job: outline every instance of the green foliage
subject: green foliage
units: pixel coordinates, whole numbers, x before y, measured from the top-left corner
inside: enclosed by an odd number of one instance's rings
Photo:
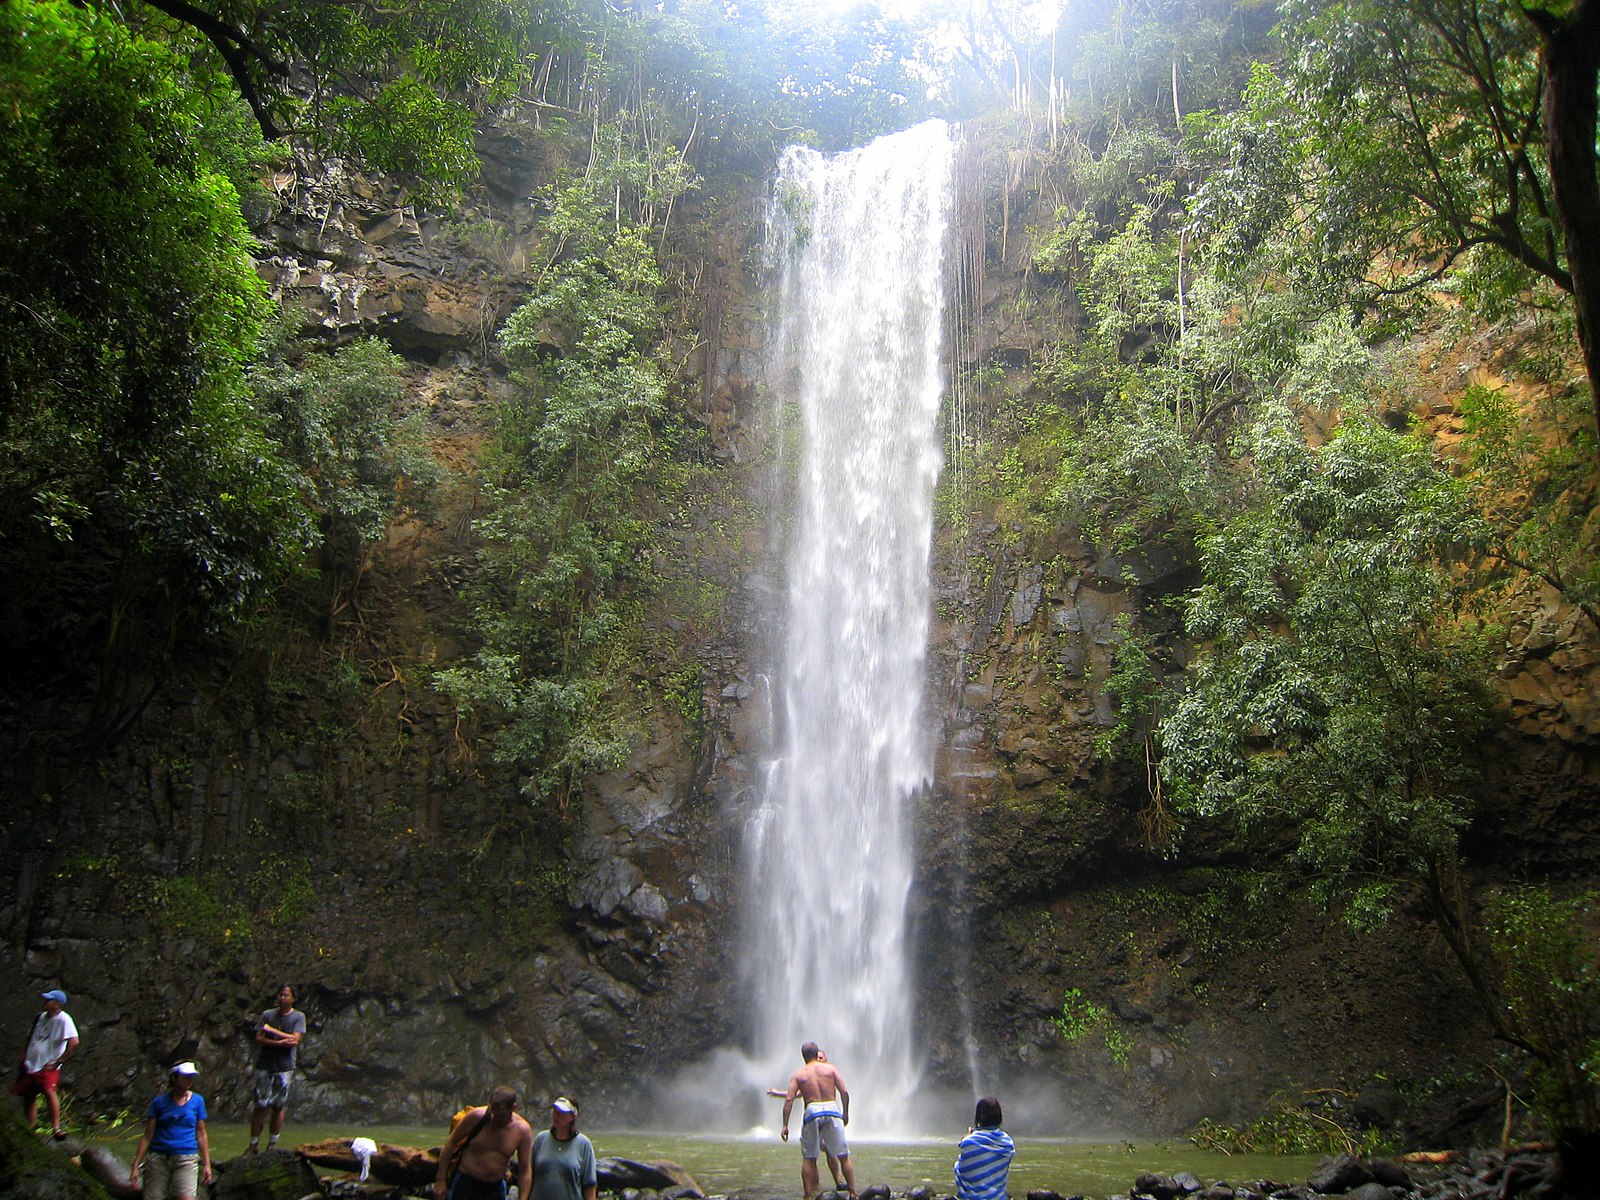
[[[367,564],[372,547],[383,538],[403,499],[417,500],[439,479],[439,468],[426,447],[422,413],[399,418],[403,361],[383,342],[366,338],[331,352],[309,351],[292,339],[292,322],[286,314],[271,355],[252,372],[252,381],[264,409],[270,414],[273,436],[298,469],[300,492],[308,508],[319,516],[323,567],[334,614],[348,603]]]
[[[1347,1124],[1336,1095],[1320,1092],[1296,1097],[1277,1097],[1269,1109],[1247,1124],[1235,1127],[1205,1117],[1189,1132],[1189,1141],[1204,1151],[1227,1154],[1347,1154],[1365,1157],[1385,1150],[1382,1134],[1377,1129],[1355,1130]]]
[[[178,875],[154,881],[151,899],[156,916],[165,927],[177,932],[197,934],[208,940],[248,940],[253,934],[252,918],[242,905],[229,902],[217,893],[211,885],[193,876]]]
[[[1054,44],[1055,64],[1070,97],[1069,111],[1080,126],[1103,138],[1132,126],[1172,122],[1174,110],[1215,109],[1229,105],[1237,93],[1240,63],[1253,53],[1264,53],[1275,7],[1250,1],[1220,5],[1201,0],[1149,3],[1144,0],[1092,0],[1063,7]]]
[[[1107,1053],[1117,1066],[1124,1068],[1128,1065],[1131,1043],[1125,1031],[1116,1025],[1109,1011],[1086,997],[1078,987],[1064,990],[1061,1010],[1050,1022],[1067,1042],[1080,1042],[1097,1035]]]
[[[1594,551],[1588,486],[1595,446],[1587,428],[1587,408],[1576,394],[1539,392],[1534,413],[1526,413],[1508,390],[1472,385],[1463,393],[1460,403],[1467,480],[1490,525],[1490,551],[1500,560],[1557,588],[1600,629],[1600,559]]]
[[[419,204],[442,203],[477,174],[479,164],[474,145],[476,121],[471,110],[439,95],[431,86],[412,76],[390,81],[368,99],[336,96],[327,104],[336,147],[390,176],[415,181],[414,195]]]
[[[1207,219],[1235,228],[1243,246],[1275,229],[1289,229],[1307,249],[1305,264],[1328,280],[1363,286],[1369,296],[1411,290],[1434,281],[1453,260],[1474,245],[1492,245],[1527,272],[1555,279],[1564,277],[1560,239],[1541,147],[1540,76],[1534,28],[1514,6],[1494,0],[1449,3],[1421,0],[1385,5],[1364,0],[1295,0],[1282,9],[1286,55],[1275,70],[1258,63],[1243,110],[1220,126],[1218,169],[1201,185],[1198,206]]]
[[[8,165],[0,181],[0,493],[7,497],[0,535],[17,547],[44,532],[57,539],[100,538],[144,586],[209,619],[234,615],[292,566],[309,541],[309,524],[246,387],[243,368],[255,351],[265,304],[233,187],[207,162],[198,133],[207,107],[181,85],[182,60],[94,9],[47,1],[21,0],[0,8],[0,73],[7,81],[7,102],[0,120],[0,156]]]
[[[1544,888],[1528,887],[1498,891],[1489,904],[1486,923],[1499,973],[1500,985],[1514,1039],[1533,1055],[1537,1107],[1559,1135],[1580,1134],[1600,1126],[1600,933],[1600,902],[1589,892],[1562,899]]]
[[[656,293],[663,284],[643,228],[618,222],[613,175],[595,181],[565,180],[554,189],[549,223],[564,251],[543,275],[538,290],[509,320],[500,338],[520,388],[503,408],[485,494],[486,513],[474,525],[483,543],[479,572],[469,590],[483,646],[469,665],[442,674],[441,681],[466,706],[492,706],[507,717],[494,743],[497,758],[520,765],[529,799],[566,801],[588,775],[621,764],[631,732],[616,658],[634,619],[633,604],[652,582],[647,565],[652,526],[641,510],[663,452],[658,427],[664,412],[667,373],[650,349],[663,324]]]
[[[1291,832],[1304,867],[1348,900],[1347,917],[1360,925],[1386,912],[1396,880],[1414,879],[1453,859],[1466,814],[1464,756],[1487,719],[1490,633],[1457,620],[1450,569],[1482,534],[1463,493],[1418,440],[1351,417],[1326,447],[1314,450],[1283,421],[1257,427],[1245,445],[1257,473],[1255,502],[1202,542],[1203,584],[1187,601],[1188,632],[1203,646],[1191,686],[1160,727],[1165,773],[1179,806],[1201,816],[1224,816],[1253,833]]]
[[[253,111],[259,129],[272,139],[291,134],[319,150],[335,150],[414,181],[422,197],[439,198],[476,171],[473,129],[474,117],[509,98],[526,76],[526,53],[577,20],[577,5],[520,5],[507,0],[426,0],[398,6],[375,6],[355,0],[309,3],[304,0],[224,0],[192,15],[179,6],[136,3],[129,7],[106,4],[103,11],[169,41],[191,64],[186,86],[210,94],[229,84]]]

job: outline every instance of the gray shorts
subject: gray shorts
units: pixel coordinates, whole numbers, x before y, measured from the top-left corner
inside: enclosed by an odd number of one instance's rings
[[[816,1160],[822,1150],[840,1159],[849,1155],[844,1123],[835,1104],[818,1110],[818,1105],[808,1105],[803,1120],[801,1138],[801,1153],[804,1160]]]
[[[259,1108],[286,1108],[293,1071],[275,1072],[257,1069],[254,1073],[254,1092],[255,1106]]]
[[[199,1182],[199,1154],[174,1154],[150,1152],[142,1167],[142,1195],[145,1200],[166,1200],[170,1198],[192,1198],[196,1196]]]

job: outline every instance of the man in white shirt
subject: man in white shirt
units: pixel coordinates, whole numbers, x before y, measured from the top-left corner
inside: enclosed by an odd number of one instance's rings
[[[67,1136],[61,1126],[58,1090],[60,1070],[66,1059],[79,1045],[78,1031],[70,1015],[64,1011],[67,995],[57,988],[41,993],[44,1009],[35,1019],[19,1060],[19,1073],[11,1093],[23,1099],[28,1127],[32,1128],[36,1119],[38,1096],[44,1095],[51,1120],[53,1137],[59,1141]]]

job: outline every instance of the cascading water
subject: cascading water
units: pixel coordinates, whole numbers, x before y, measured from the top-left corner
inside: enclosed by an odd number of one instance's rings
[[[747,830],[746,966],[754,1060],[776,1084],[798,1065],[801,1042],[816,1040],[842,1071],[853,1097],[852,1132],[904,1133],[916,1122],[909,1102],[920,1072],[905,914],[913,861],[908,808],[930,777],[930,743],[922,703],[930,611],[929,566],[933,492],[941,462],[938,416],[944,385],[940,348],[944,295],[942,274],[952,195],[953,141],[945,123],[931,122],[838,156],[791,148],[784,157],[769,214],[768,240],[780,272],[772,380],[781,428],[799,427],[787,463],[794,504],[785,560],[786,588],[778,668],[775,748],[762,801]]]

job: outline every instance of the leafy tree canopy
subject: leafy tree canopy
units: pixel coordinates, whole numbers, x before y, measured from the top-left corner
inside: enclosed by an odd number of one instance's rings
[[[47,532],[60,540],[93,530],[125,561],[141,563],[167,595],[196,597],[218,612],[237,612],[264,583],[289,566],[311,537],[288,474],[250,400],[244,369],[256,346],[265,303],[233,186],[208,163],[196,135],[208,108],[204,98],[180,84],[184,68],[167,47],[142,38],[97,10],[49,0],[19,0],[0,8],[0,71],[7,101],[0,113],[0,154],[8,164],[0,180],[0,491],[6,496],[0,536],[20,548]]]

